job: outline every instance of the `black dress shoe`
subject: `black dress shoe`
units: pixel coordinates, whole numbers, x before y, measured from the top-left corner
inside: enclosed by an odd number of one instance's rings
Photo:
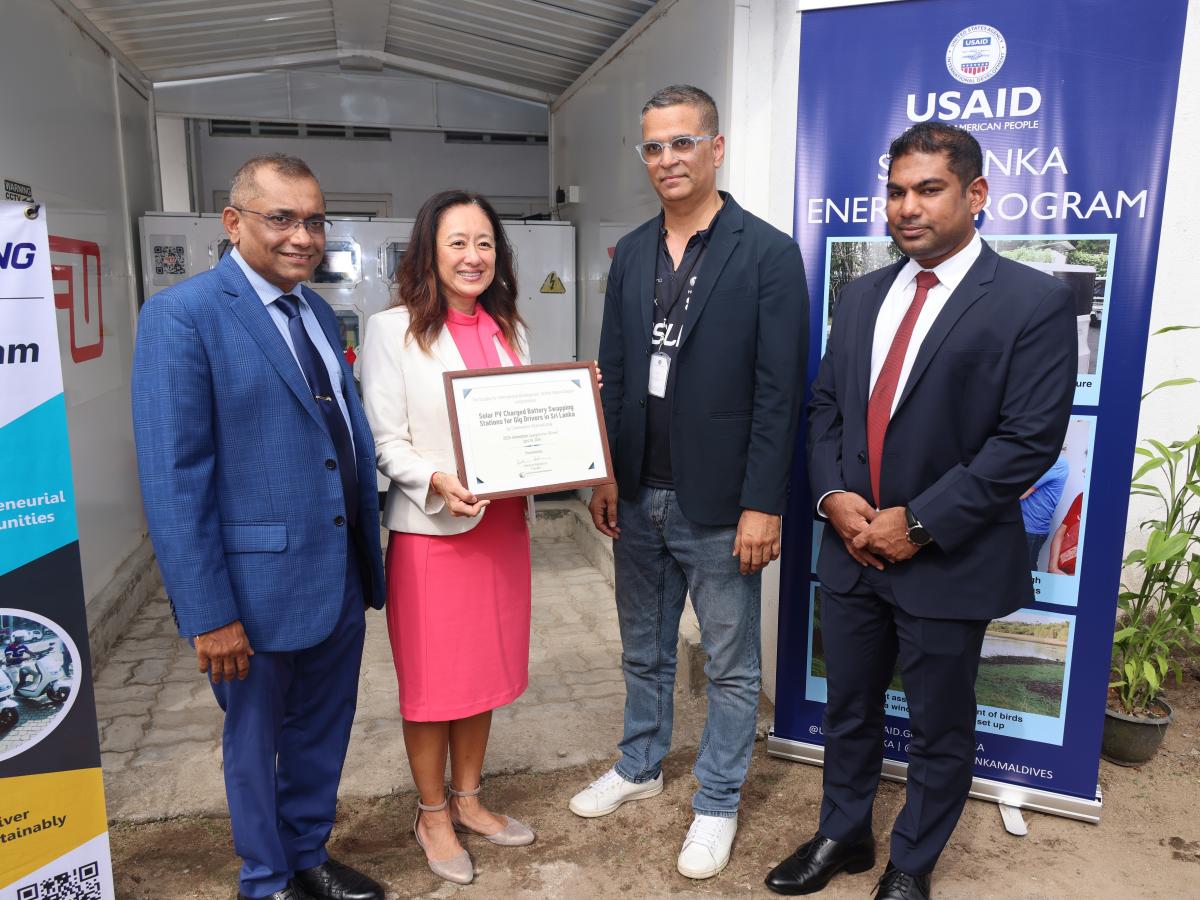
[[[930,900],[931,878],[930,874],[914,875],[903,872],[895,867],[890,859],[885,870],[878,882],[874,900]]]
[[[261,899],[263,900],[311,900],[307,894],[297,888],[292,884],[290,884],[279,891],[274,892]],[[239,891],[238,895],[238,900],[252,900]]]
[[[777,893],[788,895],[803,895],[819,891],[838,873],[842,871],[854,874],[870,870],[875,864],[874,840],[870,838],[860,842],[838,842],[818,834],[802,845],[789,857],[770,872],[765,880],[766,887]]]
[[[308,895],[317,900],[384,900],[385,893],[383,888],[371,878],[331,858],[320,865],[312,868],[297,871],[294,876],[294,883]]]

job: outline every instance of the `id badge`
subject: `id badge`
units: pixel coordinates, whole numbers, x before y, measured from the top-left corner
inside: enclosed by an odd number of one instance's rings
[[[651,355],[650,359],[648,389],[649,394],[658,398],[665,398],[669,371],[671,364],[671,356],[661,351]]]

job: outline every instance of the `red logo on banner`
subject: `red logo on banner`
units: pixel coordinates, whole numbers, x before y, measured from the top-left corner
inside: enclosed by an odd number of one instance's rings
[[[50,253],[79,258],[69,262],[52,262],[55,308],[67,311],[70,331],[70,347],[72,359],[77,364],[102,356],[104,343],[101,286],[100,252],[97,243],[50,235],[49,240]]]

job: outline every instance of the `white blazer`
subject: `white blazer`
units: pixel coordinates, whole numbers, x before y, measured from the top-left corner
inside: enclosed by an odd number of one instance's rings
[[[393,531],[435,535],[459,534],[474,528],[486,512],[486,508],[476,517],[453,517],[444,500],[429,484],[434,472],[457,473],[443,378],[443,372],[467,369],[448,329],[444,327],[427,354],[407,334],[410,318],[407,307],[395,306],[371,316],[360,356],[364,407],[373,433],[379,471],[390,481],[383,517],[383,526]],[[518,329],[516,352],[522,365],[529,362],[525,332]],[[498,356],[507,367],[508,356],[497,335]],[[532,496],[527,503],[527,517],[533,522]]]

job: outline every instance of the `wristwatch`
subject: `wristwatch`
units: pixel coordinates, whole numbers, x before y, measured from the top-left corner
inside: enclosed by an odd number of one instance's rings
[[[932,542],[932,537],[926,528],[922,525],[913,512],[910,507],[905,506],[905,514],[907,526],[907,539],[912,543],[918,546],[924,546]]]

